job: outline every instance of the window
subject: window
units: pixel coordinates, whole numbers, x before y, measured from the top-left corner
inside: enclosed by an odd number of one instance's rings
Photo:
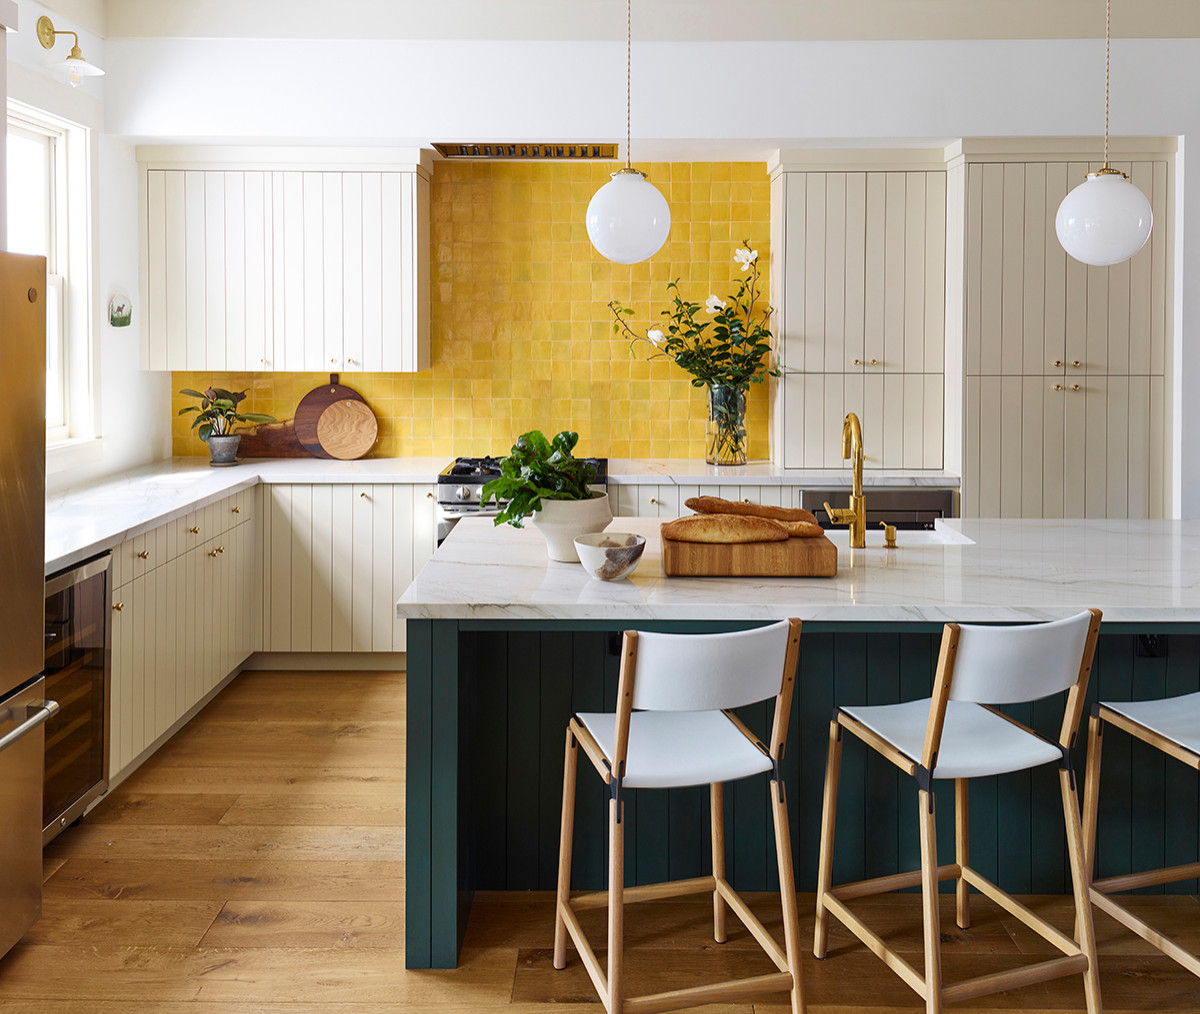
[[[65,440],[73,435],[71,362],[74,358],[71,353],[72,258],[67,161],[70,124],[15,103],[9,103],[7,123],[7,186],[8,248],[11,252],[41,255],[47,258],[46,398],[48,443]],[[86,312],[77,323],[86,335]]]

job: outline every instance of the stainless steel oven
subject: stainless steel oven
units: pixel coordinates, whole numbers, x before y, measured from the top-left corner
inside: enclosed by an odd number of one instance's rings
[[[43,841],[47,843],[84,812],[88,805],[107,790],[109,769],[109,723],[111,664],[110,635],[111,624],[110,601],[111,558],[107,553],[45,580],[44,677],[47,695],[59,703],[59,712],[46,723],[44,790],[42,815]]]

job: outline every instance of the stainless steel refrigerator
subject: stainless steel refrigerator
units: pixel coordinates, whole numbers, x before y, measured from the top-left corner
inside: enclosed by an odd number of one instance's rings
[[[5,954],[41,915],[44,722],[58,707],[44,698],[41,673],[43,665],[45,454],[46,258],[0,252],[0,382],[5,390],[0,399],[0,604],[0,792],[0,955]]]

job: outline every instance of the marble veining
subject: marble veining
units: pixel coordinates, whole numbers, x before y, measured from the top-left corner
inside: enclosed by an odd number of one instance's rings
[[[629,579],[617,582],[594,581],[580,565],[549,562],[541,535],[531,528],[494,527],[487,518],[461,521],[397,603],[398,617],[463,619],[604,620],[776,619],[793,616],[812,621],[901,622],[1035,621],[1064,617],[1087,607],[1100,607],[1109,622],[1200,622],[1200,521],[1048,520],[956,520],[937,523],[963,542],[905,544],[905,532],[898,532],[898,550],[869,545],[865,550],[848,550],[844,534],[839,532],[839,574],[834,578],[681,578],[662,575],[659,519],[621,517],[614,524],[648,538],[641,565]]]

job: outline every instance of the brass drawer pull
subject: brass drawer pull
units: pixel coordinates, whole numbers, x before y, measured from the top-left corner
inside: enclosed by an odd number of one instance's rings
[[[434,497],[434,493],[432,492],[427,492],[426,497],[428,499],[433,499]]]
[[[1072,391],[1077,391],[1081,390],[1081,389],[1080,385],[1076,384],[1072,386]]]
[[[1063,362],[1060,360],[1055,360],[1052,365],[1057,368],[1063,367]]]
[[[1072,362],[1072,366],[1076,368],[1082,367],[1081,366],[1081,362],[1078,360],[1076,360]]]
[[[649,501],[652,504],[659,504],[659,502],[657,499],[652,497]]]
[[[235,514],[240,514],[241,510],[240,506],[233,506],[230,511]]]
[[[144,560],[148,559],[150,555],[148,551],[141,551],[136,554],[137,558]]]
[[[217,555],[217,551],[218,550],[215,549],[208,551],[208,555],[214,559]]]
[[[118,602],[113,604],[112,609],[119,612],[124,610],[124,602]]]
[[[853,365],[859,366],[860,365],[864,365],[863,361],[857,358],[853,360]],[[878,360],[873,358],[865,365],[872,365],[870,366],[878,365]]]
[[[365,492],[360,492],[360,498],[363,499],[368,500],[370,499],[367,493]]]
[[[1063,388],[1061,384],[1056,384],[1054,385],[1053,386],[1053,390],[1056,391],[1061,391]]]
[[[199,527],[190,527],[186,530],[192,534],[199,534],[200,530]]]
[[[215,552],[219,554],[224,552],[225,551],[225,547],[221,546],[216,547],[216,548]]]

